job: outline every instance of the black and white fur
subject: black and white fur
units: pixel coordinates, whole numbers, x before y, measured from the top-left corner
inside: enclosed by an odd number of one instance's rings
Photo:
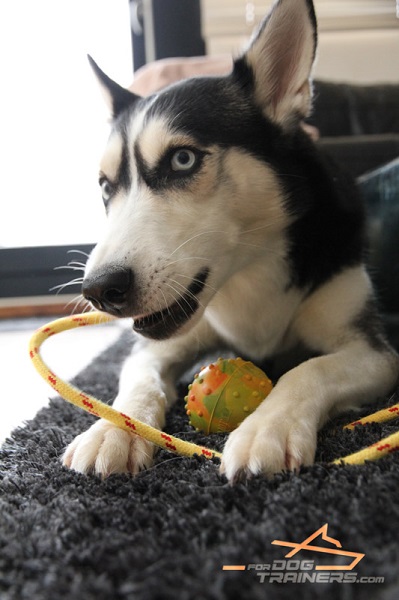
[[[281,355],[297,347],[307,348],[309,358],[281,376],[269,397],[226,440],[221,469],[230,482],[250,474],[271,475],[283,469],[295,469],[314,460],[317,431],[331,414],[390,392],[398,378],[398,357],[384,339],[374,305],[373,289],[364,266],[364,213],[352,182],[328,165],[301,127],[301,120],[309,114],[311,103],[310,77],[317,44],[316,21],[312,0],[279,0],[258,30],[246,52],[234,64],[233,72],[225,77],[196,78],[177,83],[143,100],[117,85],[93,64],[113,110],[113,128],[101,163],[100,182],[109,222],[108,232],[89,258],[83,286],[84,295],[98,308],[121,317],[133,317],[133,327],[140,337],[122,372],[120,388],[114,407],[157,428],[163,428],[166,410],[175,402],[175,380],[199,354],[228,343],[237,353],[255,360]],[[94,471],[103,476],[116,472],[136,472],[151,465],[154,450],[150,443],[100,420],[72,442],[64,454],[64,464],[80,472]]]

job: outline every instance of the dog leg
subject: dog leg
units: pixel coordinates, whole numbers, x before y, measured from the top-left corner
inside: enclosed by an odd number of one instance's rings
[[[164,342],[139,341],[124,366],[121,374],[119,391],[113,406],[120,411],[151,426],[161,429],[164,425],[166,410],[176,401],[175,381],[189,363],[199,354],[212,347],[217,341],[216,335],[204,319],[187,334]],[[154,451],[154,445],[135,434],[131,434],[115,426],[104,419],[100,419],[85,432],[77,436],[67,448],[63,457],[63,464],[71,469],[84,473],[93,472],[104,477],[117,472],[138,473],[141,469],[151,467]]]
[[[291,470],[297,469],[302,465],[313,464],[316,447],[317,431],[326,421],[331,410],[345,410],[351,405],[375,400],[379,396],[389,393],[395,384],[398,373],[398,365],[397,358],[389,352],[383,353],[374,350],[362,339],[345,347],[333,354],[311,359],[285,374],[279,381],[273,391],[254,413],[245,420],[239,428],[230,434],[224,450],[221,470],[231,482],[243,475],[255,475],[262,474],[270,476],[284,469]]]
[[[371,286],[365,271],[360,267],[349,269],[341,273],[310,296],[299,309],[291,327],[291,334],[310,348],[319,348],[321,356],[306,361],[282,376],[271,393],[254,413],[246,419],[229,437],[223,453],[222,470],[231,482],[243,474],[264,474],[268,476],[285,469],[293,470],[312,463],[315,455],[317,431],[326,421],[330,414],[345,410],[352,406],[370,402],[389,393],[398,381],[399,369],[399,358],[385,341],[372,303]]]

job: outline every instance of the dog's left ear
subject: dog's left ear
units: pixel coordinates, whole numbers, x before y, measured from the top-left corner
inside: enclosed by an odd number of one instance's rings
[[[100,86],[111,114],[114,119],[124,110],[135,103],[140,97],[119,85],[104,73],[90,55],[88,55],[89,62],[100,84]]]
[[[242,70],[247,68],[251,77],[251,82],[254,88],[255,100],[267,116],[287,129],[309,114],[311,106],[311,83],[310,78],[317,45],[317,24],[312,0],[278,0],[254,36],[245,54],[235,64],[234,71],[242,81]]]

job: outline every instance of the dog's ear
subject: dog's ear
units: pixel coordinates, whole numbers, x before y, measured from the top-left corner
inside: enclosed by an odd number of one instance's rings
[[[242,80],[243,68],[250,76],[256,102],[267,116],[284,127],[288,127],[309,114],[311,106],[311,73],[317,46],[317,23],[312,0],[278,0],[253,37],[248,48],[244,54],[235,64],[234,70]]]
[[[100,84],[100,86],[111,114],[114,119],[124,110],[135,103],[140,97],[127,90],[115,82],[104,73],[90,55],[88,55],[88,60]]]

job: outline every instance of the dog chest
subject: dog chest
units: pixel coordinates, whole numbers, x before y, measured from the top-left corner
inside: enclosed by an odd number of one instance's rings
[[[270,268],[255,266],[233,276],[216,295],[206,310],[205,317],[224,340],[246,355],[255,359],[271,355],[282,349],[286,333],[295,312],[301,302],[303,293],[295,288],[287,288],[287,275],[281,272],[272,272]]]

